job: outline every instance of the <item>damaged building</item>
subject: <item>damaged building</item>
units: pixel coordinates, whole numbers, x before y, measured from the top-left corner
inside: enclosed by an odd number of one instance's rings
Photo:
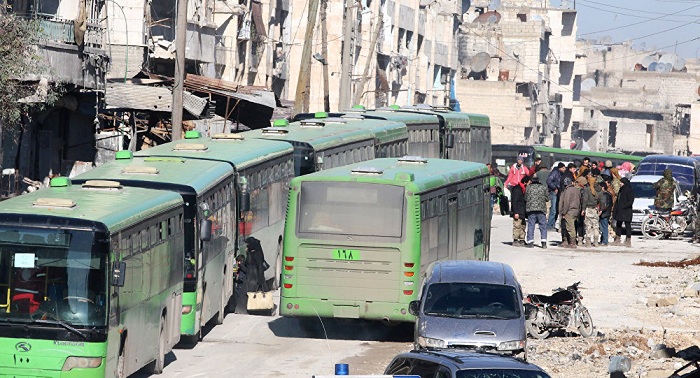
[[[577,14],[572,5],[565,1],[555,7],[545,1],[533,0],[492,1],[480,0],[472,2],[471,7],[461,18],[459,41],[460,72],[456,80],[456,91],[462,111],[487,113],[490,117],[493,129],[493,143],[524,144],[542,143],[555,146],[570,147],[572,114],[576,103],[574,86],[578,63],[575,51],[575,37],[577,30]]]
[[[573,126],[576,136],[593,150],[602,151],[614,150],[629,153],[659,153],[679,155],[700,154],[699,129],[692,121],[700,116],[698,104],[700,97],[697,69],[683,58],[671,52],[650,50],[642,51],[633,49],[629,43],[613,44],[603,44],[582,40],[578,45],[579,55],[585,62],[585,74],[580,77],[580,111],[576,114]]]

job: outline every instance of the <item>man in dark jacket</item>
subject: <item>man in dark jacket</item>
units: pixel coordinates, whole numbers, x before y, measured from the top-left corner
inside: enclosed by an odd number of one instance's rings
[[[511,215],[513,218],[513,246],[525,246],[525,228],[526,212],[525,195],[526,187],[530,180],[530,176],[524,176],[520,181],[520,183],[511,187]]]
[[[600,209],[599,223],[601,238],[600,246],[607,246],[609,242],[608,238],[609,236],[608,230],[609,228],[609,221],[612,214],[613,203],[613,199],[608,188],[609,184],[605,180],[601,184]]]
[[[624,222],[626,238],[624,246],[631,247],[631,224],[633,213],[632,209],[634,201],[634,194],[629,179],[625,178],[620,179],[621,185],[613,211],[613,217],[617,222],[616,236],[612,244],[617,245],[621,244],[620,238],[623,232],[623,224]]]
[[[533,176],[529,185],[527,185],[525,195],[525,202],[527,217],[527,247],[530,248],[534,247],[534,235],[535,223],[539,228],[541,236],[541,242],[542,248],[547,248],[547,231],[546,227],[547,221],[545,213],[549,198],[546,186],[542,184],[537,176]]]
[[[572,182],[575,181],[576,177],[576,173],[578,169],[574,163],[569,163],[566,170],[561,173],[560,178],[560,183],[559,192],[563,192],[566,187],[566,185],[564,185],[564,179],[568,177],[569,178],[570,178]]]
[[[556,222],[558,210],[558,200],[559,189],[561,184],[561,175],[566,171],[566,167],[563,162],[559,162],[556,168],[552,169],[547,178],[546,181],[549,197],[551,208],[550,206],[549,217],[547,227],[549,229],[554,229],[556,225]]]

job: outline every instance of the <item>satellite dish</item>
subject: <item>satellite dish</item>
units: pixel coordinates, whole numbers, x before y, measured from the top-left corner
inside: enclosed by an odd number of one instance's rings
[[[658,61],[658,57],[655,55],[650,55],[643,58],[640,63],[641,63],[643,67],[648,69],[650,64]]]
[[[650,71],[656,71],[656,68],[658,64],[657,62],[652,62],[648,65],[647,70]]]
[[[683,70],[685,67],[686,62],[685,58],[679,56],[675,64],[674,62],[673,68],[674,70],[679,71]]]
[[[673,70],[673,64],[671,63],[666,63],[665,62],[664,67],[665,65],[664,72],[672,72]]]
[[[581,82],[581,91],[586,91],[586,92],[590,91],[593,87],[596,87],[596,83],[594,79],[592,78],[587,78]]]
[[[475,18],[473,22],[478,23],[484,23],[495,24],[499,22],[501,18],[501,14],[496,11],[487,11]]]
[[[481,52],[471,57],[471,65],[472,71],[477,72],[482,72],[487,68],[490,63],[491,58],[490,54],[485,52]]]
[[[673,66],[669,63],[657,63],[655,71],[658,72],[671,72]]]
[[[678,58],[677,54],[672,53],[668,53],[661,56],[658,61],[660,63],[670,63],[673,65],[677,62]]]

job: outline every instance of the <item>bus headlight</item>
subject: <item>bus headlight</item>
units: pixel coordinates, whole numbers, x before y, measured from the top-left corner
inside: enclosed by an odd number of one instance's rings
[[[500,343],[497,348],[497,350],[502,351],[521,350],[525,349],[526,344],[526,340],[515,340],[513,341],[509,341]]]
[[[102,365],[102,357],[79,357],[71,356],[66,359],[62,368],[62,371],[69,371],[75,368],[96,368]]]
[[[446,344],[444,340],[419,336],[418,339],[418,344],[423,347],[430,348],[445,348]]]

